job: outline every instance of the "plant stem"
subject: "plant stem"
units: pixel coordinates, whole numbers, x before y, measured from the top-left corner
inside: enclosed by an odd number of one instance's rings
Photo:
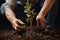
[[[30,28],[32,26],[32,22],[30,20]]]
[[[32,31],[32,20],[30,20],[30,27]]]

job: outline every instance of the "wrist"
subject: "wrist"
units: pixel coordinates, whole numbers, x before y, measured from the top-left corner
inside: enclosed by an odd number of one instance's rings
[[[16,18],[12,18],[11,20],[10,18],[10,21],[13,25],[14,20],[16,20]]]
[[[37,15],[45,17],[45,13],[41,12]]]
[[[38,14],[38,16],[42,17],[46,17],[42,14]]]

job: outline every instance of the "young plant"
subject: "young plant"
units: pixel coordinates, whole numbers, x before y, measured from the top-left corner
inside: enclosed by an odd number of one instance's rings
[[[35,9],[31,10],[32,6],[29,1],[30,0],[27,0],[26,5],[24,7],[24,12],[25,12],[27,17],[26,22],[30,22],[30,26],[32,26],[32,21],[34,17],[34,10]]]

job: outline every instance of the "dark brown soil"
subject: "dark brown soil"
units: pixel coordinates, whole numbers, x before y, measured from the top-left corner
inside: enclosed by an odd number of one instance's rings
[[[22,30],[21,32],[17,32],[14,30],[10,28],[0,28],[0,40],[60,40],[60,36],[56,30],[54,29],[53,28],[48,31],[46,30],[48,29],[42,30],[41,30],[37,27],[31,27],[33,28],[28,27],[27,30]]]

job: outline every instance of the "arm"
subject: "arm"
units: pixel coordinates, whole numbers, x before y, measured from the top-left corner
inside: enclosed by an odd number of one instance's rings
[[[6,0],[7,5],[5,7],[5,14],[8,20],[12,23],[13,20],[16,19],[15,13],[14,13],[12,9],[13,9],[17,1],[18,0]]]
[[[36,18],[37,24],[38,27],[39,25],[42,29],[45,28],[45,24],[46,22],[45,17],[47,13],[51,8],[55,0],[45,0],[45,1],[41,10],[37,16]]]
[[[24,24],[21,20],[16,18],[15,13],[13,11],[15,5],[17,1],[18,0],[6,0],[7,5],[5,7],[5,14],[7,18],[11,23],[13,27],[16,31],[20,31],[20,29],[21,29],[19,24]]]
[[[39,15],[41,15],[45,16],[49,10],[50,10],[52,6],[55,1],[56,0],[45,0],[45,1],[41,10],[39,13]]]
[[[5,14],[8,20],[12,23],[16,18],[15,14],[12,10],[11,8],[6,8],[5,10]]]

